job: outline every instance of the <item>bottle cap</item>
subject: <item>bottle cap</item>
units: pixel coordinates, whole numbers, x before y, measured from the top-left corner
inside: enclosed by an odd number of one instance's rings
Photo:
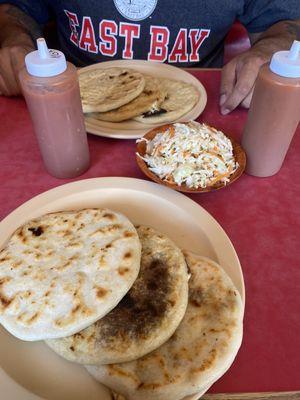
[[[273,55],[271,60],[270,67],[271,71],[281,76],[285,77],[296,78],[300,78],[300,41],[295,40],[292,45],[289,51],[281,51],[277,52]]]
[[[46,42],[44,38],[38,38],[37,41],[37,50],[32,52],[26,55],[25,59],[25,63],[28,73],[34,76],[43,77],[49,77],[61,74],[67,69],[67,65],[65,56],[61,51],[52,49],[48,49]]]

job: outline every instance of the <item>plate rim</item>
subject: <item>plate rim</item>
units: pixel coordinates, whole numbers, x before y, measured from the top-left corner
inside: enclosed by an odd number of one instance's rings
[[[108,188],[115,189],[128,189],[141,191],[145,191],[163,198],[165,200],[173,201],[174,198],[181,203],[176,205],[180,208],[187,209],[183,205],[189,206],[196,210],[197,208],[208,218],[214,229],[217,229],[222,237],[222,241],[226,242],[235,259],[240,277],[241,283],[240,293],[243,304],[243,313],[245,308],[245,285],[243,273],[237,253],[229,237],[223,228],[213,216],[208,211],[195,201],[182,193],[173,190],[153,182],[147,181],[142,179],[118,176],[116,177],[102,177],[79,180],[60,185],[45,191],[31,198],[16,208],[0,221],[0,231],[10,225],[10,221],[22,214],[23,215],[34,205],[39,208],[62,197],[69,196],[85,190],[103,189]],[[13,392],[10,394],[14,395],[18,393],[23,397],[13,397],[28,400],[47,400],[30,391],[19,383],[13,380],[0,365],[0,384],[4,380]],[[136,183],[140,188],[132,188]],[[220,254],[216,252],[217,257]],[[82,185],[86,186],[83,189]]]
[[[70,195],[85,190],[102,189],[106,187],[113,188],[130,188],[130,184],[138,183],[143,191],[150,192],[154,191],[158,196],[171,201],[175,199],[179,202],[190,206],[195,210],[199,208],[204,215],[209,219],[211,224],[218,230],[222,236],[222,239],[228,242],[228,246],[232,252],[236,260],[242,284],[242,290],[241,295],[245,304],[245,286],[242,268],[236,251],[229,237],[222,226],[218,222],[208,211],[194,200],[183,193],[176,191],[157,183],[143,179],[130,177],[115,176],[113,177],[101,177],[82,179],[67,183],[65,183],[45,191],[37,195],[26,201],[12,211],[0,221],[0,230],[7,225],[9,225],[11,219],[13,219],[21,213],[23,215],[26,210],[30,208],[32,204],[41,202],[46,198],[46,204],[64,195]],[[86,188],[82,189],[82,185],[86,185]],[[37,203],[36,207],[42,206]],[[133,190],[137,190],[135,187]]]
[[[137,68],[145,66],[151,66],[154,68],[164,69],[167,71],[176,71],[184,75],[188,75],[200,92],[200,99],[190,111],[171,123],[180,122],[186,122],[192,119],[197,119],[204,110],[207,104],[207,92],[201,81],[199,80],[185,68],[180,68],[169,64],[145,60],[135,59],[133,60],[114,60],[97,63],[78,69],[78,76],[84,71],[99,69],[97,68],[104,69],[112,67],[118,67],[122,66],[128,68]],[[162,124],[143,124],[135,121],[135,124],[140,124],[141,127],[133,128],[124,128],[120,125],[120,129],[111,127],[104,127],[99,130],[99,128],[95,127],[93,123],[86,120],[85,117],[85,124],[87,132],[97,136],[118,139],[137,139],[141,137],[149,130]],[[200,105],[201,106],[197,116],[193,117],[188,116]],[[106,124],[115,124],[117,123],[109,123],[106,121],[102,121]],[[122,124],[121,122],[117,124]]]

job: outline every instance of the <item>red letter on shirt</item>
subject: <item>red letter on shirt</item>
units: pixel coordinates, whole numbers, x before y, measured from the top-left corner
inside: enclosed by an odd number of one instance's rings
[[[204,41],[209,35],[210,34],[210,30],[206,29],[201,29],[199,34],[199,29],[191,29],[189,33],[191,48],[190,61],[193,61],[198,62],[199,60],[199,56],[198,51],[200,47]]]
[[[78,33],[76,27],[79,26],[78,19],[76,14],[71,12],[67,10],[64,10],[64,11],[67,16],[69,20],[69,25],[71,30],[70,41],[76,45],[77,47],[78,45]]]
[[[150,51],[148,54],[148,60],[153,61],[157,61],[164,62],[167,58],[168,51],[168,47],[170,32],[168,28],[167,27],[151,26],[150,29],[151,38]]]
[[[172,50],[169,56],[169,62],[187,62],[188,60],[187,47],[187,29],[181,28],[177,36]]]
[[[97,48],[95,38],[94,28],[90,17],[88,17],[84,16],[83,18],[81,34],[79,43],[79,47],[84,50],[86,50],[90,52],[97,53]]]
[[[125,59],[132,59],[133,57],[133,53],[132,49],[133,43],[133,38],[139,38],[140,36],[140,25],[127,23],[122,23],[121,21],[120,26],[120,36],[124,36],[125,38],[125,42],[124,49],[122,53],[122,57]]]
[[[101,41],[99,47],[100,52],[104,55],[113,57],[117,52],[117,42],[115,36],[118,32],[118,28],[116,23],[113,21],[107,20],[103,20],[100,22],[99,29],[99,34]]]

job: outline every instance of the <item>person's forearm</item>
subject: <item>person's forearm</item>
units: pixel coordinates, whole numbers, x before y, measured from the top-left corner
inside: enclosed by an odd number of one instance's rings
[[[11,46],[22,44],[28,46],[32,46],[36,39],[41,36],[41,31],[40,27],[36,21],[17,7],[9,4],[0,5],[0,47]]]
[[[270,54],[270,56],[275,52],[279,50],[288,50],[294,40],[300,40],[300,19],[293,21],[282,21],[272,25],[269,29],[262,33],[258,34],[249,34],[252,45],[252,48],[265,54]]]

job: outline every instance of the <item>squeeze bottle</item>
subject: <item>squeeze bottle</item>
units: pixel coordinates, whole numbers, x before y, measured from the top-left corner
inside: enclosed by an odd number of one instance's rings
[[[74,65],[66,61],[64,54],[57,50],[48,49],[44,39],[40,37],[37,41],[37,50],[25,55],[25,66],[20,72],[19,77],[21,86],[31,117],[41,153],[45,166],[49,173],[58,178],[71,178],[82,174],[89,166],[89,151],[81,102],[77,71]]]
[[[246,124],[244,130],[242,140],[242,145],[247,155],[246,173],[260,177],[267,177],[276,174],[280,169],[300,119],[300,41],[294,41],[290,50],[276,52],[273,56],[270,63],[262,66],[259,72],[256,82]]]

